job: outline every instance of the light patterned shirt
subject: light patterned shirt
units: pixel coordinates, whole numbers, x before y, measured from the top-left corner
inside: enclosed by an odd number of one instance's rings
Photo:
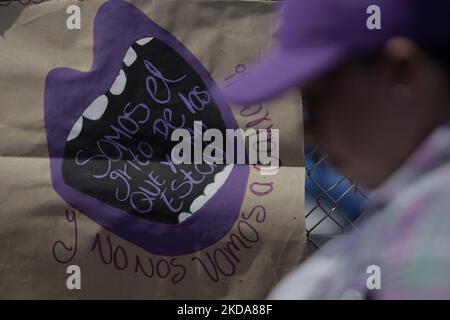
[[[355,229],[341,238],[332,240],[280,283],[270,295],[268,299],[450,299],[450,123],[437,129],[421,144],[403,166],[387,179],[375,193],[373,204],[374,210],[359,223]]]

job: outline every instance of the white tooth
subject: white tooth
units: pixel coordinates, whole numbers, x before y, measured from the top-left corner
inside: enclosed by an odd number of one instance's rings
[[[127,80],[126,77],[126,76],[123,70],[120,70],[119,74],[116,78],[110,89],[110,92],[115,95],[120,95],[123,91],[126,85]]]
[[[86,108],[87,109],[83,112],[83,116],[88,119],[93,120],[98,120],[102,116],[106,109],[108,104],[108,100],[106,96],[102,95],[98,97]]]
[[[76,138],[80,133],[82,129],[83,119],[84,118],[80,117],[73,126],[67,138],[67,141],[70,141]]]
[[[137,41],[136,42],[136,43],[142,46],[148,43],[149,42],[154,38],[152,37],[149,37],[141,39]]]
[[[209,199],[207,196],[203,195],[197,197],[192,203],[190,207],[190,212],[193,214],[198,210],[202,208],[204,205]]]
[[[123,61],[125,64],[125,65],[129,67],[130,66],[134,63],[137,57],[137,55],[133,48],[131,46],[127,51],[125,57]]]
[[[233,164],[228,164],[224,169],[224,170],[217,174],[216,175],[214,181],[217,184],[219,184],[219,187],[223,185],[226,180],[231,172],[232,168],[233,168]]]
[[[192,203],[190,207],[190,212],[193,214],[204,206],[204,204],[212,198],[212,197],[225,182],[229,175],[234,165],[230,164],[225,167],[222,171],[216,174],[214,178],[214,182],[207,185],[204,191],[204,195],[197,197]]]
[[[208,184],[204,191],[204,194],[209,198],[216,193],[220,186],[218,183],[215,182]]]
[[[184,221],[192,216],[192,214],[185,212],[181,212],[183,213],[180,213],[178,217],[179,223],[183,222]]]
[[[214,178],[214,182],[210,184],[205,188],[204,193],[208,198],[208,200],[213,196],[224,183],[228,177],[233,165],[227,165],[224,169],[224,170],[216,174]]]

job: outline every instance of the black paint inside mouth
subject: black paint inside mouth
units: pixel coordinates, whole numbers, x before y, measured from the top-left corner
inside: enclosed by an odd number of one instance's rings
[[[187,61],[168,45],[156,38],[143,45],[135,43],[131,45],[137,56],[131,66],[121,65],[126,77],[126,86],[121,94],[115,95],[108,91],[104,93],[108,100],[107,108],[99,119],[91,120],[83,116],[82,129],[76,138],[66,142],[62,167],[62,174],[65,182],[73,188],[105,203],[129,213],[151,221],[169,224],[179,224],[178,215],[182,212],[190,212],[190,206],[195,199],[202,194],[206,186],[214,181],[215,175],[223,170],[226,165],[210,165],[206,164],[192,165],[187,164],[175,165],[170,162],[171,149],[178,143],[170,141],[171,133],[178,127],[192,129],[194,121],[202,121],[206,128],[217,128],[225,135],[225,125],[218,107],[202,78]]]

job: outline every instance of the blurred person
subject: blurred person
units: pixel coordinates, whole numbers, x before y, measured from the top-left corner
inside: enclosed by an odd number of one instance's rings
[[[449,69],[450,1],[396,0],[285,0],[281,27],[277,34],[278,48],[254,66],[242,80],[224,89],[225,96],[232,102],[245,105],[261,102],[292,88],[300,88],[309,115],[304,134],[313,138],[332,165],[358,185],[374,190],[372,209],[347,236],[330,242],[282,281],[268,297],[276,299],[450,299],[450,99],[449,94],[450,74]],[[369,21],[374,4],[379,10],[379,28],[370,28]]]

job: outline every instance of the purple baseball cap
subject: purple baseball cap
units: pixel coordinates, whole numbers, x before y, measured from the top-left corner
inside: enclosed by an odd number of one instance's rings
[[[450,0],[427,1],[423,0],[286,0],[281,2],[281,27],[276,36],[278,47],[250,68],[242,79],[222,89],[225,96],[230,102],[241,104],[253,104],[269,99],[295,86],[301,87],[350,58],[371,52],[381,48],[391,38],[397,36],[405,36],[420,44],[448,42],[450,31],[448,20],[450,12]],[[379,12],[380,29],[372,28],[370,18],[375,12]]]

